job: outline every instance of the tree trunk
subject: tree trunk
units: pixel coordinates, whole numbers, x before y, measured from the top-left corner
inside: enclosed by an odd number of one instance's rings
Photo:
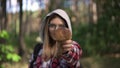
[[[2,10],[0,9],[0,33],[2,30]],[[2,7],[0,4],[0,8]],[[1,1],[0,0],[0,2],[1,2]]]
[[[75,16],[75,25],[77,26],[79,24],[79,20],[82,20],[80,18],[80,14],[78,8],[78,4],[79,0],[73,0],[72,10]]]
[[[89,22],[92,23],[97,23],[98,16],[97,13],[97,6],[95,1],[94,0],[90,0],[89,9],[89,15],[90,13],[89,18]]]
[[[19,0],[20,7],[19,16],[19,24],[20,28],[19,33],[19,55],[23,57],[24,57],[25,53],[25,47],[26,49],[24,39],[23,29],[24,31],[23,24],[22,20],[24,19],[22,19],[23,15],[22,4],[22,0]]]
[[[62,8],[61,2],[62,4],[63,0],[50,0],[49,3],[49,10],[51,11],[58,8]]]
[[[0,25],[1,28],[1,30],[6,29],[7,29],[7,24],[8,26],[7,22],[7,18],[6,7],[6,0],[2,0],[0,1],[1,3],[1,7],[0,14],[0,18],[1,22],[0,20],[1,25],[0,23],[1,27]]]

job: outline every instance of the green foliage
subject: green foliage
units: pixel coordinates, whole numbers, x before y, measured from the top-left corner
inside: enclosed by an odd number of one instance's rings
[[[0,34],[0,37],[3,38],[8,39],[9,37],[8,33],[4,30],[2,30]]]
[[[35,33],[31,33],[30,36],[25,36],[25,41],[28,48],[31,49],[32,47],[32,51],[36,43],[38,43],[36,40],[37,37],[39,37],[39,33],[37,32],[33,32]]]
[[[13,60],[11,61],[17,62],[21,59],[20,56],[16,55],[18,54],[13,53],[9,53],[8,55],[7,53],[7,59],[9,60]]]
[[[120,22],[119,24],[120,18],[120,13],[117,11],[120,11],[120,8],[119,10],[120,6],[119,5],[120,1],[116,0],[108,0],[103,3],[105,4],[99,4],[102,6],[99,8],[103,9],[103,11],[99,18],[97,23],[95,24],[92,23],[88,24],[80,24],[77,26],[73,26],[73,39],[79,42],[81,45],[83,49],[83,54],[84,56],[97,55],[102,55],[110,53],[120,53]],[[96,1],[100,2],[98,0]]]
[[[118,53],[120,52],[119,48],[120,44],[119,40],[120,42],[120,33],[119,35],[120,31],[119,32],[120,28],[120,27],[116,27],[119,26],[115,24],[117,23],[111,23],[106,21],[102,21],[102,20],[96,24],[80,24],[79,27],[74,26],[73,29],[73,39],[79,42],[80,43],[84,53],[83,54],[84,56],[97,55],[102,55],[108,53]]]
[[[0,45],[0,53],[3,55],[0,56],[0,60],[1,62],[5,62],[9,61],[18,62],[21,58],[21,57],[17,55],[14,51],[14,47],[13,49],[12,45],[7,45],[4,44]]]
[[[22,58],[16,54],[13,46],[10,44],[9,43],[10,38],[8,32],[4,30],[3,30],[0,35],[0,38],[4,38],[7,42],[8,43],[3,43],[1,44],[0,42],[0,55],[1,53],[0,57],[0,61],[1,63],[10,61],[17,62]]]

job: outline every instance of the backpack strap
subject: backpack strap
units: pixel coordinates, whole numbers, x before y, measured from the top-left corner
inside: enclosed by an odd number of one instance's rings
[[[37,43],[34,48],[33,55],[33,59],[30,63],[30,67],[28,68],[33,68],[33,64],[36,60],[39,52],[43,47],[43,44],[41,43]]]

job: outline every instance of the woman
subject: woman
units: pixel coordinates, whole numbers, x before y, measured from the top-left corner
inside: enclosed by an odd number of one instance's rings
[[[67,14],[64,10],[58,9],[56,10],[55,10],[48,14],[43,21],[41,27],[40,36],[42,40],[42,44],[38,45],[39,46],[35,48],[34,51],[38,49],[38,53],[36,57],[37,58],[33,58],[35,57],[33,53],[32,59],[31,59],[29,68],[80,68],[80,65],[79,60],[82,53],[82,50],[78,43],[77,43],[70,38],[70,39],[65,40],[61,42],[57,42],[57,41],[54,37],[53,32],[58,29],[60,28],[64,28],[69,30],[72,35],[72,30],[70,20]]]

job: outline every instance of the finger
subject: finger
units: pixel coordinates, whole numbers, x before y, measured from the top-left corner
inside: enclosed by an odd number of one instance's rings
[[[64,44],[71,44],[72,42],[72,40],[67,40],[62,43]]]
[[[72,50],[73,47],[72,44],[68,44],[70,45],[64,45],[63,49],[64,51],[64,52]]]
[[[65,45],[61,46],[64,48],[71,48],[72,46],[72,44],[67,44]]]

